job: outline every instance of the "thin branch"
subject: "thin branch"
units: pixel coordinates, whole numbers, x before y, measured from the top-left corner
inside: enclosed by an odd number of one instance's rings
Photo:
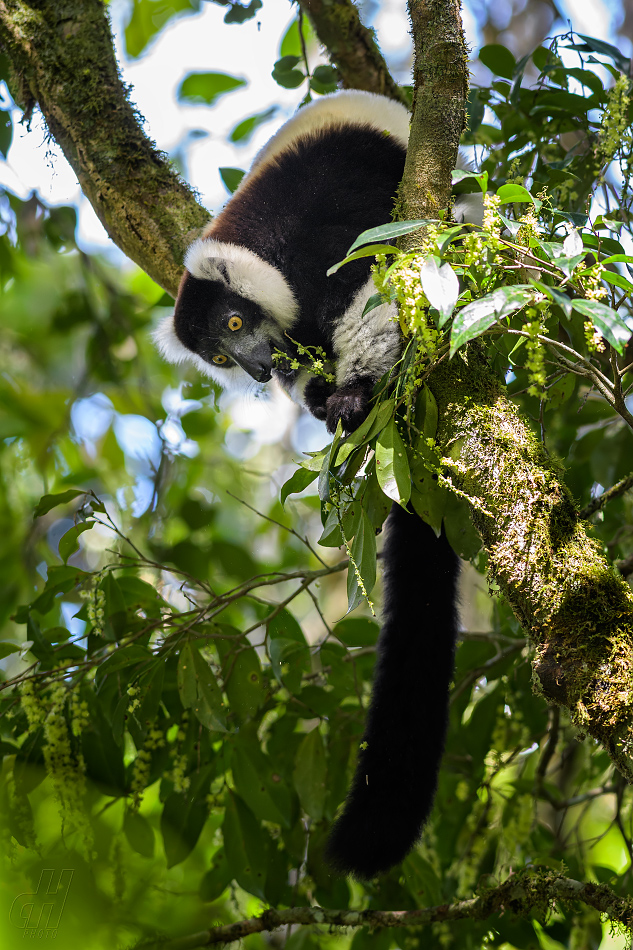
[[[633,473],[631,473],[594,498],[580,511],[580,518],[588,518],[597,511],[601,510],[611,501],[625,493],[633,487]]]
[[[542,913],[560,903],[574,903],[579,902],[595,909],[612,922],[629,928],[633,927],[633,899],[617,895],[607,884],[586,883],[567,878],[547,869],[539,868],[516,874],[499,886],[485,890],[474,898],[433,907],[402,911],[367,910],[363,911],[328,909],[314,906],[293,908],[281,911],[269,909],[259,916],[164,942],[153,943],[147,950],[188,950],[215,945],[224,946],[255,933],[270,932],[289,925],[354,928],[369,927],[373,930],[391,927],[417,927],[436,922],[468,919],[485,920],[494,914],[508,912],[526,916],[535,911]]]
[[[383,95],[408,105],[405,92],[393,79],[376,42],[373,32],[362,24],[357,7],[349,0],[298,0],[301,9],[308,14],[320,41],[325,47],[332,64],[336,67],[344,87],[364,90]]]

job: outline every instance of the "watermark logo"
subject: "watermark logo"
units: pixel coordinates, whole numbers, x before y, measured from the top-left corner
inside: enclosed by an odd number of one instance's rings
[[[52,869],[43,869],[35,893],[24,893],[17,896],[13,902],[10,912],[10,920],[13,925],[23,930],[23,937],[56,937],[59,924],[74,873],[74,869],[65,869],[59,872]]]

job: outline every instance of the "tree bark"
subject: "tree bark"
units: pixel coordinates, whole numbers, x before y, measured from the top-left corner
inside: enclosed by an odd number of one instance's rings
[[[461,21],[459,0],[410,0],[409,9],[412,22],[415,54],[413,115],[405,170],[400,190],[401,216],[408,219],[437,218],[439,212],[448,208],[451,190],[451,172],[456,166],[459,140],[465,125],[465,107],[468,90],[468,56]],[[402,239],[404,248],[414,248],[417,238],[413,236]]]
[[[435,368],[428,382],[437,400],[440,418],[436,442],[451,481],[471,499],[471,513],[488,555],[490,576],[498,583],[519,621],[535,643],[534,686],[550,703],[567,707],[579,728],[600,741],[623,776],[633,783],[633,594],[624,580],[611,569],[595,541],[590,539],[556,465],[506,396],[505,389],[489,368],[483,344],[478,343]],[[450,202],[450,171],[465,118],[466,82],[466,52],[456,0],[409,0],[416,54],[414,108],[409,151],[401,190],[403,219],[433,216]],[[422,239],[417,231],[407,246],[413,251]]]
[[[37,101],[50,131],[76,173],[82,189],[113,241],[163,288],[176,296],[185,249],[209,221],[209,213],[198,204],[191,189],[175,172],[166,156],[158,151],[139,125],[140,116],[129,102],[129,93],[119,77],[105,5],[97,0],[0,0],[0,42],[8,53],[25,99]]]

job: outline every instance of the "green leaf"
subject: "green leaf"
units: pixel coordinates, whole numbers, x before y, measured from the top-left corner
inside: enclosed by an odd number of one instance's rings
[[[610,58],[614,61],[620,72],[628,74],[630,63],[629,59],[616,47],[601,40],[581,34],[577,34],[584,42],[584,47],[577,44],[570,45],[568,48],[584,50],[589,50],[600,55],[606,56]]]
[[[512,183],[501,186],[497,192],[497,196],[500,200],[501,205],[513,202],[529,202],[535,205],[536,201],[527,189],[521,185]]]
[[[231,766],[235,784],[235,790],[244,800],[256,818],[277,823],[286,827],[290,824],[287,816],[282,813],[273,800],[267,788],[267,783],[272,772],[272,763],[269,757],[262,753],[255,734],[255,741],[243,743],[241,735],[236,742],[231,761]]]
[[[482,544],[480,536],[473,525],[468,504],[465,500],[449,493],[446,510],[444,516],[444,526],[447,538],[453,549],[463,560],[471,560],[481,548]]]
[[[84,532],[92,528],[95,522],[91,521],[86,521],[75,525],[66,532],[59,541],[59,555],[66,564],[68,558],[78,551],[79,547],[78,537]]]
[[[471,178],[476,180],[479,184],[483,194],[486,194],[488,187],[488,172],[477,172],[461,169],[455,169],[452,173],[452,183],[454,185],[466,179]],[[459,225],[454,231],[462,231],[462,225]]]
[[[124,32],[126,51],[130,57],[136,58],[144,51],[150,42],[172,18],[178,15],[198,12],[200,3],[195,0],[172,0],[168,3],[159,3],[154,0],[135,0],[132,9],[132,14]]]
[[[353,251],[357,248],[367,244],[388,241],[412,232],[433,223],[437,223],[437,219],[416,219],[416,220],[392,222],[366,230],[359,235],[348,249],[347,256],[351,255]]]
[[[425,439],[434,439],[437,431],[438,419],[438,410],[437,403],[433,394],[425,382],[416,399],[415,414],[415,423],[417,428],[423,435]]]
[[[594,326],[601,334],[614,348],[618,353],[623,354],[632,332],[617,313],[610,307],[598,301],[577,299],[572,301],[573,309],[591,320]]]
[[[9,111],[3,110],[0,113],[0,154],[5,158],[6,158],[12,142],[13,134],[13,124],[11,115]]]
[[[367,314],[388,302],[389,301],[384,300],[380,293],[377,293],[370,296],[365,305],[361,317],[362,320]]]
[[[222,180],[229,193],[232,194],[237,190],[245,174],[244,170],[238,168],[226,167],[220,167],[219,172]]]
[[[211,869],[205,874],[200,883],[199,894],[200,899],[205,902],[211,902],[216,900],[221,896],[228,886],[232,879],[224,849],[220,849],[214,856]]]
[[[241,649],[237,656],[232,653],[228,654],[224,661],[225,679],[225,690],[227,694],[231,711],[235,713],[241,721],[254,717],[265,701],[267,693],[264,683],[259,658],[254,648],[250,647],[246,649]]]
[[[274,106],[264,111],[251,116],[236,125],[230,133],[229,138],[230,142],[245,144],[249,141],[256,129],[261,125],[266,123],[274,116],[277,111],[278,106]]]
[[[180,84],[177,90],[177,99],[185,104],[201,104],[209,106],[214,104],[221,96],[247,85],[247,80],[220,72],[195,72],[187,75]]]
[[[376,403],[363,423],[340,444],[335,461],[335,466],[341,465],[358,446],[368,442],[381,432],[392,417],[394,410],[395,400],[391,398],[381,403]]]
[[[399,251],[395,246],[384,244],[373,244],[349,254],[342,260],[332,266],[327,270],[326,275],[331,276],[346,264],[358,259],[366,257],[373,257],[377,254],[395,254]]]
[[[23,646],[7,641],[0,641],[0,659],[3,659],[7,656],[13,653],[19,653]]]
[[[387,496],[401,505],[406,506],[410,496],[411,487],[409,466],[405,447],[396,425],[394,418],[378,436],[376,444],[376,472],[379,484],[382,490]]]
[[[306,76],[301,70],[294,68],[300,63],[300,56],[285,55],[275,63],[271,74],[274,80],[284,88],[296,88],[306,80]]]
[[[338,83],[338,74],[336,69],[330,65],[323,64],[315,68],[310,79],[310,88],[318,93],[322,95],[336,91]]]
[[[430,472],[420,469],[415,474],[411,495],[411,503],[417,515],[429,525],[439,538],[448,496],[448,490],[440,485]]]
[[[337,623],[334,627],[333,631],[336,637],[349,647],[359,647],[372,646],[376,644],[380,630],[379,626],[375,621],[368,618],[345,618]]]
[[[70,489],[63,492],[55,494],[49,494],[42,496],[34,510],[34,518],[42,516],[58,506],[66,503],[82,495],[86,495],[86,490]]]
[[[262,0],[251,0],[246,6],[236,0],[229,0],[229,9],[224,18],[224,23],[229,24],[235,23],[240,24],[247,21],[255,16],[257,12],[262,6]]]
[[[280,492],[280,496],[281,504],[284,505],[288,495],[298,493],[302,491],[312,483],[318,476],[318,471],[311,471],[303,467],[296,470],[293,474],[283,485]]]
[[[452,314],[459,295],[459,282],[454,270],[447,262],[439,266],[435,256],[429,256],[421,267],[420,273],[422,288],[431,306],[438,310],[441,315],[441,319],[438,323],[438,327],[442,327]]]
[[[302,46],[301,37],[299,31],[299,17],[293,20],[282,39],[280,46],[280,53],[282,58],[288,56],[295,57],[298,63],[302,55]],[[316,39],[309,17],[305,16],[302,19],[302,30],[304,42],[308,45],[312,39]]]
[[[266,876],[266,850],[264,834],[252,813],[238,796],[229,791],[226,798],[225,812],[222,831],[227,862],[231,875],[245,891],[263,899]]]
[[[282,609],[268,624],[267,630],[269,638],[274,639],[279,638],[290,639],[306,647],[307,643],[300,625],[293,615],[286,609]]]
[[[110,571],[103,579],[99,588],[105,593],[106,603],[105,613],[106,617],[105,634],[110,639],[117,639],[125,635],[128,625],[126,602],[118,582]]]
[[[491,70],[494,74],[511,80],[517,64],[515,58],[509,49],[499,44],[489,44],[482,47],[479,53],[479,58],[481,62]]]
[[[222,695],[209,665],[192,642],[187,642],[180,652],[177,675],[179,693],[182,704],[187,709],[192,709],[199,721],[211,731],[226,732],[225,713]]]
[[[324,744],[318,726],[303,738],[297,751],[293,776],[293,782],[303,809],[313,820],[318,821],[323,817],[326,789],[326,765]]]
[[[530,278],[530,283],[541,292],[545,294],[556,304],[560,307],[567,318],[571,317],[572,309],[572,300],[565,294],[555,288],[549,286],[540,281]]]
[[[154,833],[152,828],[147,819],[137,812],[126,812],[124,820],[123,829],[130,845],[135,851],[145,857],[149,858],[153,857],[154,851]]]
[[[212,766],[204,766],[190,775],[190,787],[187,793],[173,793],[166,800],[162,811],[160,823],[168,869],[185,860],[193,850],[198,841],[209,812],[207,799],[213,771]]]
[[[352,561],[348,566],[347,581],[348,613],[355,609],[362,601],[364,597],[369,597],[375,584],[376,578],[376,537],[374,528],[365,511],[361,509],[359,523],[350,546],[351,554],[365,589],[364,593]]]
[[[459,348],[467,342],[477,337],[504,316],[511,314],[525,305],[530,299],[530,288],[526,289],[522,284],[517,286],[500,288],[484,297],[477,299],[458,311],[454,319],[451,335],[451,345],[450,356],[452,357]]]

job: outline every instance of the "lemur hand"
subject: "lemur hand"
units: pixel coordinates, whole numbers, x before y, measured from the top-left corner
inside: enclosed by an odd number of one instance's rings
[[[303,395],[303,400],[309,412],[319,420],[325,421],[327,416],[327,403],[328,399],[335,392],[335,388],[334,384],[326,381],[323,377],[317,376],[312,376],[305,387]]]
[[[343,429],[348,434],[355,430],[364,420],[368,414],[374,383],[371,379],[364,377],[355,380],[340,388],[327,398],[326,413],[326,425],[329,432],[334,433],[340,418]]]

